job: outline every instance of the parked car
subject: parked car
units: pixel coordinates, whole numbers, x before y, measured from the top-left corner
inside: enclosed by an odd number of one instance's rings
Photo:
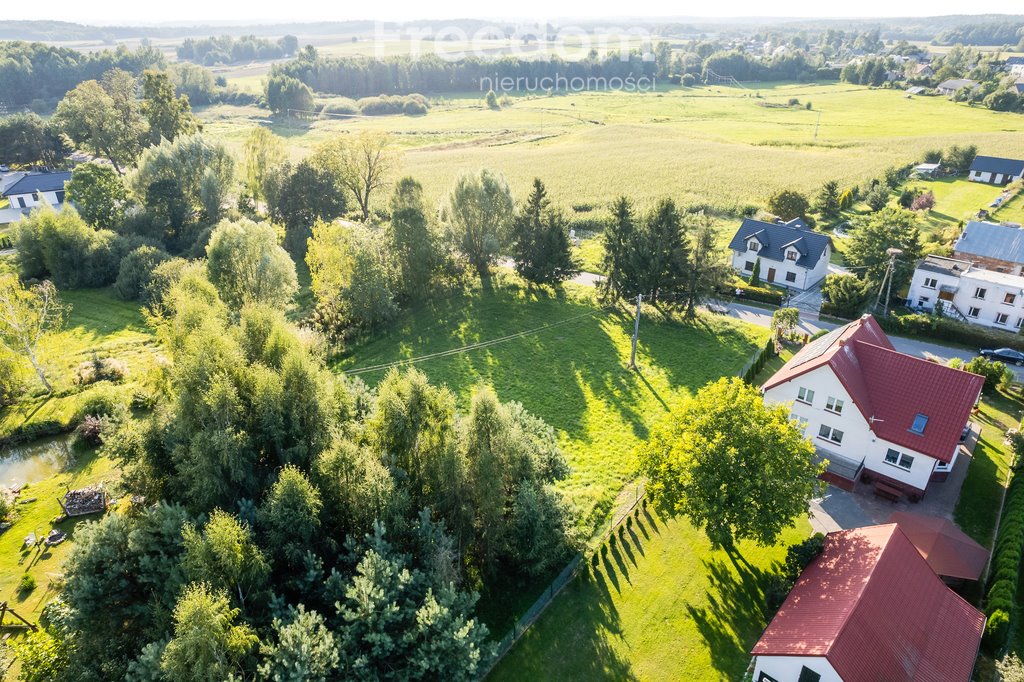
[[[1024,366],[1024,354],[1016,350],[1009,348],[994,349],[996,350],[983,349],[979,351],[980,355],[990,360],[1000,361],[1009,364],[1014,364],[1018,366]]]

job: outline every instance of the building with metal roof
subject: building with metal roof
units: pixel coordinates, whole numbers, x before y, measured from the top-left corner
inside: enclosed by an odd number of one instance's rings
[[[977,156],[970,167],[968,176],[969,180],[1002,186],[1022,179],[1024,175],[1024,160],[1011,159],[999,157],[983,156]]]
[[[969,221],[961,234],[953,245],[953,254],[956,259],[968,261],[977,267],[1012,274],[1020,275],[1024,266],[1024,230],[1017,227],[981,221]]]

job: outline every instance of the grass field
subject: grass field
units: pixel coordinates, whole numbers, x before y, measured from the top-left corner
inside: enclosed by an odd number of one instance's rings
[[[45,395],[33,373],[26,369],[26,380],[32,388],[17,405],[0,410],[0,438],[31,425],[50,421],[69,428],[80,403],[93,391],[103,390],[103,384],[82,389],[73,383],[74,371],[79,364],[92,358],[94,353],[101,357],[113,357],[126,363],[129,371],[123,390],[128,391],[144,381],[149,370],[159,359],[157,342],[137,303],[125,302],[116,297],[110,289],[60,291],[61,300],[71,308],[66,324],[61,332],[45,340],[41,356],[54,389],[54,395]]]
[[[512,98],[512,104],[496,112],[484,107],[481,92],[438,98],[429,114],[419,117],[396,116],[272,124],[297,159],[331,135],[368,129],[390,132],[405,155],[400,171],[419,178],[432,201],[441,198],[460,172],[487,166],[506,174],[517,196],[524,196],[534,175],[545,180],[554,201],[567,209],[575,202],[604,207],[617,195],[625,194],[646,205],[665,195],[687,204],[705,204],[722,211],[734,211],[748,205],[761,205],[774,190],[789,187],[812,193],[828,178],[849,185],[878,175],[888,166],[917,160],[926,150],[974,142],[982,153],[1024,155],[1024,117],[960,105],[941,98],[906,98],[899,90],[876,90],[845,84],[758,84],[747,89],[666,87],[647,93],[595,92],[550,96],[526,94]],[[265,109],[221,105],[200,110],[207,131],[238,152],[249,127],[268,117]],[[814,108],[763,106],[786,103],[792,97]]]
[[[584,572],[568,586],[490,675],[491,682],[547,680],[739,680],[750,659],[748,652],[766,625],[764,591],[768,574],[785,557],[785,545],[803,539],[811,532],[805,518],[782,536],[779,546],[764,548],[741,542],[737,551],[712,550],[706,536],[683,519],[664,520],[648,513],[615,549],[599,558],[599,567]]]
[[[652,322],[650,307],[642,321],[638,355],[639,373],[628,370],[633,313],[624,309],[602,309],[595,303],[593,289],[568,284],[562,292],[525,288],[509,275],[491,292],[476,291],[445,298],[407,315],[397,326],[354,350],[335,367],[344,371],[451,349],[567,320],[566,324],[490,347],[422,362],[417,365],[432,381],[449,385],[465,406],[474,385],[491,383],[502,400],[516,400],[555,427],[573,470],[564,487],[591,529],[604,517],[618,492],[634,473],[633,448],[673,404],[711,380],[737,372],[767,337],[767,330],[716,317],[702,317],[693,325],[670,321]],[[374,385],[384,374],[383,370],[359,375]]]

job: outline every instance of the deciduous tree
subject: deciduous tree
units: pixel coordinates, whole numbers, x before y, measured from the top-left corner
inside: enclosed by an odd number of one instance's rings
[[[207,269],[210,280],[217,289],[223,301],[236,311],[249,304],[256,303],[266,304],[282,310],[290,304],[298,287],[294,261],[278,243],[277,232],[268,223],[257,223],[244,218],[236,222],[223,221],[214,229],[207,247]]]
[[[429,294],[431,281],[435,272],[441,265],[444,257],[438,237],[431,227],[421,185],[411,177],[406,177],[397,182],[391,201],[390,212],[392,216],[387,229],[392,255],[398,271],[399,287],[402,298],[407,301],[421,300]]]
[[[775,542],[784,528],[793,526],[819,487],[817,477],[823,467],[816,462],[814,446],[804,438],[785,405],[766,405],[757,389],[736,378],[721,380],[705,386],[670,416],[638,450],[640,470],[650,481],[648,489],[656,505],[672,514],[682,514],[704,531],[715,545],[731,546],[737,540],[750,539],[767,546]]]
[[[508,239],[508,231],[514,211],[514,201],[508,186],[503,177],[483,168],[477,175],[464,174],[459,177],[442,208],[442,215],[457,247],[485,282],[490,280],[490,267],[502,250]]]
[[[847,248],[846,259],[858,275],[873,285],[881,283],[890,258],[888,249],[897,248],[903,251],[896,260],[892,290],[898,291],[909,282],[914,270],[914,264],[923,256],[916,214],[894,207],[888,207],[859,221]]]
[[[794,190],[782,190],[769,197],[767,210],[787,222],[796,218],[800,218],[806,221],[810,205],[806,196]]]
[[[250,132],[246,138],[244,145],[244,154],[243,177],[247,195],[257,202],[266,199],[268,186],[272,174],[280,173],[280,167],[285,163],[287,156],[283,140],[268,129],[262,126],[255,126]]]
[[[0,274],[0,344],[8,351],[29,361],[47,392],[52,392],[52,387],[46,375],[40,353],[40,344],[44,337],[60,329],[65,316],[65,309],[58,299],[56,287],[49,281],[30,287],[24,287],[13,273]]]
[[[162,139],[173,140],[179,135],[190,134],[198,130],[199,124],[192,112],[187,95],[176,96],[174,85],[165,71],[149,70],[143,73],[141,112],[148,122],[150,144],[159,144]]]
[[[88,224],[100,229],[114,229],[120,226],[123,220],[128,203],[128,192],[121,177],[108,165],[93,163],[84,163],[74,169],[71,179],[66,183],[67,198],[73,202],[80,215]]]

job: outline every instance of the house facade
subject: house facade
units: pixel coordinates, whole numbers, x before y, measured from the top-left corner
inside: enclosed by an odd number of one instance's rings
[[[799,219],[784,223],[771,223],[750,219],[745,219],[730,243],[732,267],[743,277],[748,277],[754,272],[756,262],[760,260],[760,277],[763,281],[798,290],[806,290],[818,284],[828,273],[828,265],[832,250],[831,240],[828,236],[811,230]]]
[[[1005,68],[1013,75],[1019,77],[1024,77],[1024,56],[1018,55],[1007,57],[1005,64]]]
[[[1010,159],[998,157],[977,156],[970,167],[968,176],[969,180],[1002,186],[1020,180],[1024,177],[1024,160]]]
[[[2,196],[9,199],[11,209],[31,209],[44,201],[53,207],[63,203],[65,199],[65,184],[71,177],[71,172],[33,172],[26,174],[17,181],[3,191]]]
[[[806,568],[752,650],[754,682],[968,682],[971,678],[984,629],[985,616],[946,586],[934,572],[896,523],[832,532],[826,538],[822,552]]]
[[[1014,275],[1024,275],[1024,230],[1011,226],[979,221],[969,221],[953,246],[953,258],[967,261],[976,267]]]
[[[908,302],[914,307],[929,311],[935,310],[937,304],[941,302],[943,314],[973,324],[1016,332],[1024,326],[1024,276],[979,268],[968,261],[934,256],[928,256],[920,262],[915,270],[908,293]]]
[[[820,458],[828,462],[824,480],[851,491],[859,480],[891,495],[904,496],[915,502],[924,496],[930,482],[944,480],[955,465],[960,451],[960,436],[980,395],[983,379],[976,375],[897,352],[872,316],[867,315],[808,344],[762,386],[765,401],[790,405],[791,415],[814,445]]]

